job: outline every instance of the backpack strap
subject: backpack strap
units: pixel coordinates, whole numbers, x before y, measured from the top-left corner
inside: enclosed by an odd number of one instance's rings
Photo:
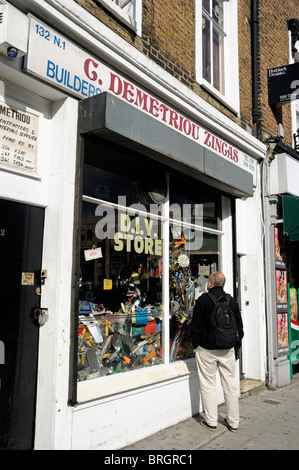
[[[231,297],[231,295],[227,293],[226,293],[222,295],[217,299],[212,293],[208,292],[206,294],[212,299],[215,304],[222,298],[225,298],[226,302],[229,304]]]
[[[217,303],[217,299],[216,298],[212,293],[208,292],[206,293],[209,298],[216,304]]]

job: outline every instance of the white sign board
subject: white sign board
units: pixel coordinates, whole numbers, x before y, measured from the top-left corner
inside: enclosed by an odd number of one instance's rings
[[[30,17],[29,40],[28,51],[25,66],[27,72],[39,77],[56,87],[62,89],[67,93],[77,97],[83,99],[105,92],[111,93],[166,125],[212,151],[228,161],[253,174],[255,170],[255,159],[245,154],[236,148],[170,107],[166,102],[159,100],[134,83],[129,81],[81,48],[46,25],[33,17]]]
[[[0,102],[0,162],[1,166],[7,166],[16,169],[32,173],[37,173],[37,158],[38,128],[38,116],[22,111],[3,102]]]
[[[87,250],[84,251],[85,259],[87,261],[93,260],[95,259],[102,258],[102,253],[101,248],[98,248],[94,247],[94,248]]]

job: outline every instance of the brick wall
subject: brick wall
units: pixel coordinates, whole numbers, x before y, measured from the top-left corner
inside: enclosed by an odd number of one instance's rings
[[[259,49],[258,54],[259,76],[258,86],[259,96],[259,119],[255,125],[252,121],[252,88],[251,57],[251,0],[239,0],[238,20],[239,40],[239,75],[240,97],[240,116],[235,115],[220,102],[197,84],[195,80],[195,0],[166,0],[162,1],[154,0],[143,0],[142,27],[142,38],[136,36],[131,30],[127,28],[95,0],[75,0],[83,7],[127,41],[181,82],[243,127],[249,126],[253,134],[263,141],[271,135],[276,135],[278,122],[282,122],[284,127],[286,144],[292,145],[290,106],[286,105],[277,110],[271,109],[268,103],[267,76],[267,68],[289,64],[289,36],[287,24],[287,20],[293,18],[299,18],[299,7],[298,0],[290,0],[286,2],[279,0],[260,0],[258,13],[259,25]]]
[[[107,26],[156,63],[177,79],[184,85],[188,87],[231,118],[239,122],[239,118],[199,86],[195,80],[195,0],[190,0],[181,1],[179,0],[166,0],[162,1],[152,0],[142,0],[143,7],[142,18],[142,38],[137,36],[120,22],[107,10],[95,0],[74,0],[80,5],[96,17]]]
[[[262,140],[272,135],[276,136],[277,132],[277,127],[280,122],[283,124],[285,136],[284,143],[291,146],[292,142],[291,119],[290,108],[289,104],[284,105],[278,109],[273,108],[271,109],[268,103],[267,76],[267,69],[289,64],[289,34],[287,21],[292,18],[299,18],[299,4],[298,0],[289,0],[286,2],[278,0],[264,0],[260,1],[259,16],[259,66],[260,70],[259,77],[259,83],[260,95],[259,104],[261,116],[259,133]]]
[[[142,51],[151,59],[152,59],[187,86],[193,89],[194,83],[195,57],[194,24],[194,4],[193,0],[189,0],[182,2],[166,0],[162,2],[157,2],[145,1],[143,12],[143,46]]]

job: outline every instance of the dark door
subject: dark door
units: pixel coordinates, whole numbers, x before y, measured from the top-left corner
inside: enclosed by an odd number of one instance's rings
[[[37,293],[41,268],[44,215],[44,209],[32,206],[0,199],[0,344],[2,353],[0,357],[0,449],[14,450],[29,450],[33,448],[34,441],[36,392],[39,327],[33,316],[34,309],[40,307],[40,297]]]

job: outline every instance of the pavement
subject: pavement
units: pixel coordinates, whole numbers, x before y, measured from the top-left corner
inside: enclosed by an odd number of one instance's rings
[[[239,401],[240,411],[240,424],[237,432],[230,432],[222,421],[226,418],[225,405],[219,405],[219,413],[217,431],[215,432],[206,429],[200,425],[200,420],[204,419],[204,413],[192,417],[122,449],[126,451],[185,451],[208,450],[299,450],[299,374],[296,374],[288,385],[274,389],[265,388],[264,384],[255,386],[250,390],[243,392]]]

